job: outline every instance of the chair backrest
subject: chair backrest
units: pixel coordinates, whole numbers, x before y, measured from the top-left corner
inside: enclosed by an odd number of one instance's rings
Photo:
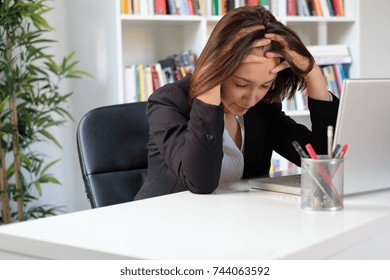
[[[146,102],[138,102],[101,107],[90,111],[83,116],[77,128],[77,145],[82,174],[85,186],[85,190],[90,201],[92,208],[99,207],[132,201],[145,180],[147,169],[147,143],[149,135],[149,131],[148,122],[146,116]]]

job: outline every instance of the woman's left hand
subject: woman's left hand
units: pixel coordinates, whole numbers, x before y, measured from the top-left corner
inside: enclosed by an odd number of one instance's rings
[[[290,48],[288,41],[283,37],[279,35],[272,33],[268,33],[264,35],[264,37],[273,41],[280,43],[280,44],[284,50],[291,58],[299,69],[304,70],[308,69],[308,68],[310,64],[310,58],[301,55],[296,52]],[[285,69],[290,67],[289,63],[285,60],[284,61],[272,69],[272,73],[277,73]],[[265,55],[268,58],[284,58],[280,54],[273,52],[266,52]]]
[[[304,79],[307,87],[307,91],[309,96],[314,99],[328,101],[331,99],[327,87],[325,80],[322,74],[321,68],[315,64],[308,74],[304,75]],[[294,51],[295,50],[290,49],[288,41],[282,36],[272,33],[265,34],[265,38],[275,41],[280,43],[285,52],[287,52],[298,68],[302,70],[306,70],[310,65],[310,58],[301,55]],[[285,60],[271,70],[273,73],[277,73],[285,69],[290,67],[289,63]],[[282,58],[282,55],[274,52],[266,52],[264,57],[271,58]]]

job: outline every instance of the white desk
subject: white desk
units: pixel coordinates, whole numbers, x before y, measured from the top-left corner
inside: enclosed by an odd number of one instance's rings
[[[345,209],[337,212],[308,212],[300,209],[300,197],[257,190],[251,190],[245,183],[237,183],[210,195],[197,195],[186,192],[107,207],[3,226],[0,227],[0,258],[23,259],[35,258],[42,259],[140,259],[322,259],[326,258],[371,259],[390,259],[390,191],[385,191],[345,198]]]

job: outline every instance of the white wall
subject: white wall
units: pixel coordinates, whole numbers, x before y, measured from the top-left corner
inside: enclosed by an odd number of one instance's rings
[[[53,130],[53,133],[61,143],[63,147],[62,150],[53,145],[38,145],[44,154],[48,155],[48,160],[62,159],[61,161],[51,168],[51,172],[63,185],[48,184],[43,187],[43,195],[40,200],[40,204],[48,204],[58,206],[65,206],[64,209],[67,212],[71,212],[91,208],[84,192],[84,186],[82,182],[77,155],[75,138],[76,139],[75,133],[77,121],[75,123],[69,122],[67,125],[59,127]],[[46,3],[54,9],[45,16],[49,23],[55,30],[50,33],[51,38],[57,41],[50,50],[56,57],[59,63],[64,56],[68,55],[72,50],[69,46],[69,31],[65,9],[64,1],[57,0]],[[71,81],[69,80],[62,84],[62,88],[63,92],[73,91],[75,96],[81,93],[74,90]],[[74,115],[74,110],[72,102],[68,106],[68,110]],[[83,58],[77,57],[78,61]]]
[[[74,79],[67,82],[65,87],[72,91],[73,95],[68,108],[76,122],[57,129],[55,134],[63,145],[63,151],[53,147],[44,147],[44,152],[54,159],[61,158],[61,162],[52,169],[52,173],[62,182],[62,186],[50,185],[43,189],[44,196],[40,199],[41,204],[64,205],[67,212],[71,212],[89,209],[90,205],[84,190],[84,185],[81,175],[76,143],[76,133],[77,125],[84,114],[94,108],[119,103],[119,70],[116,63],[119,50],[118,38],[119,34],[115,30],[119,31],[116,27],[116,19],[119,19],[119,5],[117,0],[54,0],[47,3],[55,9],[46,16],[50,24],[56,30],[50,35],[59,42],[52,51],[60,59],[75,50],[75,59],[79,61],[77,68],[88,72],[93,76],[80,79]]]
[[[389,53],[390,47],[390,38],[389,34],[390,24],[390,19],[389,15],[390,7],[390,1],[386,0],[374,0],[366,1],[362,0],[360,9],[361,17],[360,26],[361,30],[360,35],[360,45],[361,57],[360,61],[361,65],[360,72],[360,77],[373,78],[390,78],[390,57]]]

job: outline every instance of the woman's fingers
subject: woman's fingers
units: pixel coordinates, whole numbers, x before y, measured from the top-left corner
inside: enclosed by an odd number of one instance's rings
[[[284,50],[293,61],[296,66],[303,70],[303,69],[307,69],[310,63],[310,61],[307,57],[303,56],[292,50],[291,50],[287,41],[284,37],[273,33],[267,33],[264,37],[273,41],[279,42]],[[282,57],[282,56],[274,52],[267,52],[265,55],[267,58]],[[278,72],[288,67],[290,67],[288,63],[284,61],[281,66],[276,66],[279,68],[275,71]]]
[[[282,46],[283,48],[287,48],[288,46],[288,44],[285,39],[281,36],[277,34],[271,33],[267,33],[263,36],[267,39],[269,39],[273,41],[279,42]]]
[[[283,61],[272,69],[271,70],[272,73],[277,73],[285,69],[290,67],[290,65],[286,62],[288,61]]]
[[[264,47],[270,44],[271,42],[271,40],[266,38],[261,38],[263,39],[256,40],[253,45],[252,47],[255,48]]]
[[[262,55],[250,53],[250,54],[247,55],[242,62],[245,63],[252,63],[250,62],[259,63],[263,63],[267,61],[268,59],[269,58],[265,57]]]

